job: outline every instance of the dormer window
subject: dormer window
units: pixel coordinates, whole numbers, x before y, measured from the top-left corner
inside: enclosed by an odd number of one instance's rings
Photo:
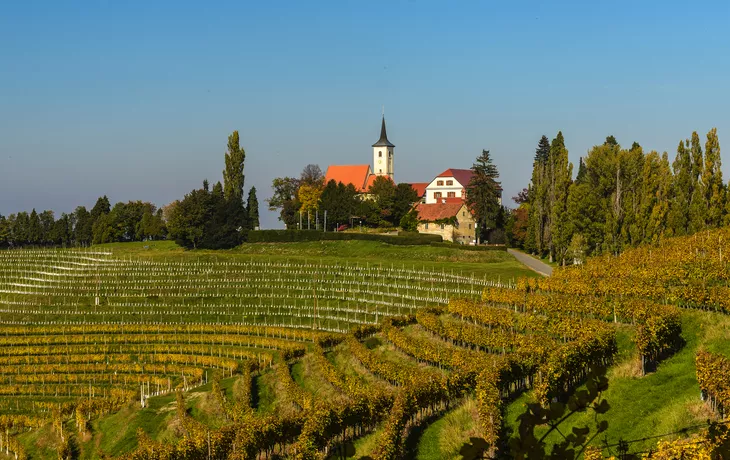
[[[449,186],[453,185],[453,180],[447,180],[446,183],[447,186]]]

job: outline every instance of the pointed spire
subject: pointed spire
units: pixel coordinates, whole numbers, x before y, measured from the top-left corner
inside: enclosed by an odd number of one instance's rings
[[[387,138],[385,121],[383,116],[382,120],[381,131],[380,139],[374,144],[373,143],[373,147],[394,147],[396,146],[389,142]]]

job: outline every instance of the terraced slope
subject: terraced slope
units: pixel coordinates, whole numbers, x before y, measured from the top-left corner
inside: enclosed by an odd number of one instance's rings
[[[671,364],[695,353],[685,335],[695,330],[676,306],[616,291],[590,295],[583,276],[560,275],[555,282],[523,279],[507,284],[486,276],[484,266],[471,271],[431,262],[375,262],[371,259],[308,258],[270,255],[272,251],[288,251],[289,245],[245,248],[264,253],[177,253],[169,257],[113,249],[0,251],[0,428],[3,446],[20,457],[47,458],[50,452],[66,452],[81,458],[342,458],[458,458],[460,450],[477,438],[486,443],[488,456],[509,456],[504,428],[514,427],[514,400],[544,403],[564,399],[582,385],[588,371],[617,362],[612,374],[638,362],[641,374],[622,391],[628,394],[676,368]],[[704,376],[703,390],[717,411],[722,409],[725,399],[723,381]],[[702,368],[727,367],[722,357],[703,355]],[[628,405],[613,412],[623,416],[632,411]],[[303,251],[331,250],[312,246]],[[574,283],[581,292],[567,292]]]

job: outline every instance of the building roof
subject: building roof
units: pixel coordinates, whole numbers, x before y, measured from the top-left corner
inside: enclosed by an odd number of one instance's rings
[[[449,202],[429,204],[419,203],[415,208],[418,213],[418,217],[419,221],[433,222],[442,219],[446,219],[457,216],[458,212],[466,205],[461,201],[457,202]]]
[[[428,183],[410,183],[409,185],[415,190],[419,198],[423,197],[425,195],[427,186],[430,184]]]
[[[364,188],[364,192],[370,191],[369,190],[370,188],[374,182],[377,176],[373,174],[370,174],[367,179]]]
[[[436,177],[452,177],[458,181],[462,186],[467,187],[472,178],[474,174],[471,169],[458,169],[450,168],[441,173]],[[502,191],[501,183],[497,182],[496,183],[498,191]]]
[[[338,183],[342,182],[344,185],[352,184],[358,192],[362,193],[366,192],[369,185],[370,171],[369,165],[330,165],[327,170],[325,176],[325,184],[334,179]]]
[[[441,173],[436,177],[452,177],[458,181],[462,186],[466,187],[472,179],[473,173],[471,169],[458,169],[450,168]]]
[[[385,121],[383,116],[382,121],[380,138],[374,145],[373,143],[373,147],[395,147],[387,138]]]

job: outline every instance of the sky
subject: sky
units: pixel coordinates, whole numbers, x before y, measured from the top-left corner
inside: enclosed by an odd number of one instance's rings
[[[667,151],[672,161],[679,141],[698,131],[702,139],[712,127],[717,127],[721,145],[730,143],[730,1],[618,1],[606,2],[488,1],[472,2],[382,1],[149,2],[145,1],[39,2],[32,0],[0,3],[0,215],[33,209],[71,212],[78,204],[90,208],[101,194],[113,201],[145,200],[162,207],[202,184],[221,180],[228,134],[238,129],[246,155],[244,188],[257,187],[264,228],[282,227],[275,213],[264,210],[274,176],[297,176],[306,164],[362,164],[372,162],[371,144],[378,141],[381,111],[384,106],[389,140],[395,144],[395,178],[397,182],[427,182],[447,168],[469,168],[484,148],[490,151],[501,176],[506,201],[529,183],[535,148],[542,134],[552,139],[561,129],[576,169],[579,158],[611,133],[625,147],[637,140],[645,150]],[[730,159],[726,159],[722,172],[730,179]]]

